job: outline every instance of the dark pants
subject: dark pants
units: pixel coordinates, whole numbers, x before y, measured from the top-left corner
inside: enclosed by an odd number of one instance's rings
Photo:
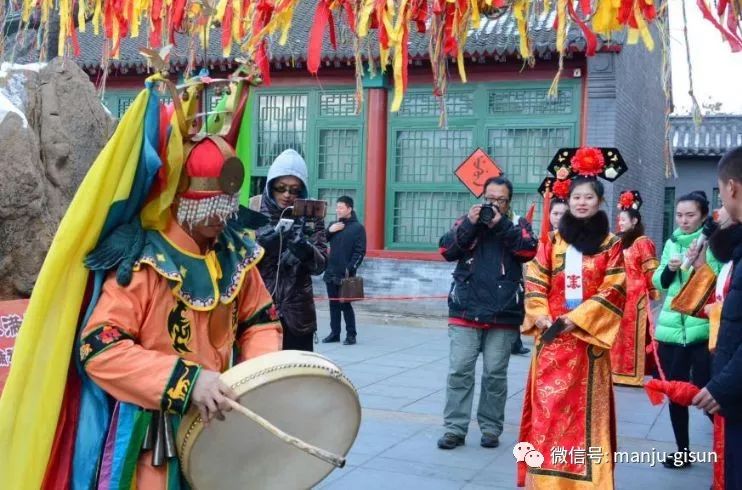
[[[690,381],[699,388],[704,387],[710,379],[710,356],[707,341],[685,346],[658,342],[659,347],[658,352],[663,371],[668,380]],[[678,451],[689,451],[689,408],[670,402],[669,411]]]
[[[523,346],[523,343],[519,333],[513,345],[512,349],[512,353],[518,353],[522,350]]]
[[[283,350],[295,350],[313,352],[314,340],[314,332],[300,335],[294,333],[283,325]]]
[[[724,470],[725,490],[742,490],[742,421],[735,421],[732,423],[725,421],[724,454]]]
[[[340,336],[341,332],[341,313],[345,320],[347,337],[356,337],[356,328],[354,311],[350,302],[342,303],[339,301],[334,301],[330,300],[330,325],[332,335]],[[333,283],[326,283],[328,298],[338,298],[340,295],[340,286]]]

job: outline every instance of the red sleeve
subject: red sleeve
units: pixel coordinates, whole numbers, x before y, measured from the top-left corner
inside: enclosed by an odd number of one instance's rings
[[[660,295],[659,291],[654,287],[653,280],[653,276],[659,265],[656,253],[656,248],[654,242],[650,239],[645,237],[644,239],[639,240],[637,244],[640,260],[641,269],[644,275],[648,293],[651,300],[655,300],[659,299]]]

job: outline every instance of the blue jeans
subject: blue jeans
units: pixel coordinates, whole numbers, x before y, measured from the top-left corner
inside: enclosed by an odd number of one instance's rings
[[[450,350],[449,367],[444,414],[444,424],[446,431],[463,437],[467,434],[473,402],[475,379],[475,365],[481,351],[483,359],[483,369],[477,417],[481,432],[500,436],[503,430],[505,404],[507,396],[507,370],[513,344],[519,333],[517,328],[500,328],[482,329],[449,325]]]

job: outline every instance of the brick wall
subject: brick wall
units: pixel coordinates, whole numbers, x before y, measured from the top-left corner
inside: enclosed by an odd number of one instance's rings
[[[665,179],[663,155],[665,99],[661,84],[661,51],[658,45],[652,53],[641,45],[624,45],[620,53],[601,53],[588,60],[587,144],[597,146],[614,146],[618,148],[631,169],[614,184],[607,186],[606,200],[613,224],[615,221],[617,194],[626,189],[639,189],[644,201],[642,215],[648,235],[660,245],[662,237],[662,222]]]

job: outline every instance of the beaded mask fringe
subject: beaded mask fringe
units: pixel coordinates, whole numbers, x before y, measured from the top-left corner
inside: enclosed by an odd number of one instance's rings
[[[181,198],[178,205],[177,214],[177,219],[180,224],[187,226],[191,228],[212,217],[218,217],[221,222],[225,223],[237,213],[239,208],[239,195],[220,194],[216,196],[200,199],[195,199]]]

